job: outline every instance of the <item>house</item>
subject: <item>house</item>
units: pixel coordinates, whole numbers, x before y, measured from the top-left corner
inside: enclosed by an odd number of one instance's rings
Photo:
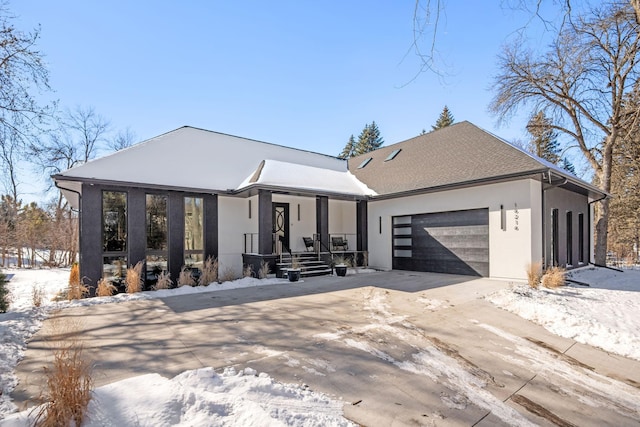
[[[199,267],[208,256],[218,257],[221,270],[239,275],[245,263],[255,266],[264,259],[274,266],[284,252],[301,253],[310,250],[323,260],[333,252],[354,254],[359,260],[366,253],[369,265],[376,268],[428,271],[517,279],[525,278],[525,264],[541,260],[547,265],[576,265],[590,261],[592,245],[591,204],[606,195],[595,187],[550,164],[519,149],[466,121],[348,160],[190,127],[183,127],[53,176],[56,184],[80,215],[80,273],[93,284],[101,277],[122,277],[124,267],[145,260],[148,270],[168,270],[175,279],[184,265]]]

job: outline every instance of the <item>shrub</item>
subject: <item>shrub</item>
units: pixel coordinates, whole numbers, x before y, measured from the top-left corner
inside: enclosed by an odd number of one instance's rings
[[[142,289],[142,276],[143,262],[139,261],[135,266],[131,266],[127,269],[125,281],[125,288],[127,293],[139,293]]]
[[[9,308],[10,303],[10,299],[9,290],[7,286],[6,276],[0,271],[0,313],[5,313]]]
[[[217,258],[212,258],[210,255],[205,261],[203,266],[202,271],[198,284],[201,286],[206,286],[218,280],[218,262]]]
[[[547,288],[554,289],[565,285],[565,277],[566,269],[559,267],[552,267],[547,269],[542,279],[542,285]]]
[[[532,263],[528,263],[526,268],[528,284],[531,288],[537,289],[540,284],[542,276],[542,267],[540,262],[536,262]]]
[[[53,363],[51,367],[45,368],[46,388],[41,394],[42,405],[37,410],[34,425],[48,427],[73,425],[78,426],[82,425],[91,396],[93,381],[91,375],[91,364],[84,354],[82,345],[77,338],[77,332],[68,329],[68,323],[62,323],[53,321],[53,328],[58,332],[63,332],[66,337],[53,351]],[[67,329],[61,331],[60,326]]]
[[[44,291],[42,287],[37,285],[33,285],[32,290],[32,300],[33,306],[37,307],[41,307],[44,296]]]
[[[117,290],[117,289],[109,280],[102,278],[98,281],[96,292],[97,297],[112,296]]]
[[[263,279],[267,278],[267,277],[270,272],[270,270],[269,263],[264,260],[262,260],[260,266],[260,268],[258,272],[258,277],[259,279]]]
[[[243,278],[246,277],[253,277],[254,275],[253,268],[251,265],[247,264],[243,269]]]
[[[156,283],[153,288],[155,290],[169,289],[172,285],[173,284],[171,279],[170,278],[170,273],[166,272],[162,272],[158,274],[158,279]]]
[[[185,266],[183,266],[180,272],[178,280],[178,286],[196,286],[196,281],[192,275],[190,269]]]
[[[234,280],[237,278],[236,274],[232,268],[228,267],[227,267],[223,270],[221,278],[219,276],[219,281],[220,283]]]
[[[301,265],[299,257],[297,256],[298,255],[291,257],[291,268],[294,269],[300,269],[301,267]]]

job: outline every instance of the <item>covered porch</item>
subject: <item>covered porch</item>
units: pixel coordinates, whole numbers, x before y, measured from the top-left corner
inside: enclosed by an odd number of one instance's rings
[[[300,268],[302,277],[333,273],[333,265],[345,261],[354,267],[367,265],[367,199],[332,195],[300,194],[299,190],[294,193],[261,189],[248,198],[250,221],[247,225],[249,230],[242,234],[242,261],[244,266],[251,266],[254,272],[258,271],[263,262],[269,263],[270,271],[280,277],[285,269],[296,267]]]

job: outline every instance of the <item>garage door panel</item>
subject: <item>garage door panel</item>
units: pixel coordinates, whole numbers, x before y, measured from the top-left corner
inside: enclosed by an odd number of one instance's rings
[[[432,213],[394,218],[394,247],[393,268],[410,270],[485,276],[489,276],[489,244],[488,209],[477,209],[473,210]],[[407,237],[409,226],[412,234]]]

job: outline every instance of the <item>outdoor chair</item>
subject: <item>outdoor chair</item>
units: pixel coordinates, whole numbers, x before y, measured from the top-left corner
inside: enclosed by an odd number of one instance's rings
[[[303,240],[305,245],[305,250],[309,251],[310,248],[312,252],[314,249],[314,242],[312,238],[308,237],[302,237]]]
[[[333,250],[337,250],[339,249],[343,251],[349,250],[348,249],[348,242],[347,240],[342,238],[343,237],[332,237],[331,239]]]

